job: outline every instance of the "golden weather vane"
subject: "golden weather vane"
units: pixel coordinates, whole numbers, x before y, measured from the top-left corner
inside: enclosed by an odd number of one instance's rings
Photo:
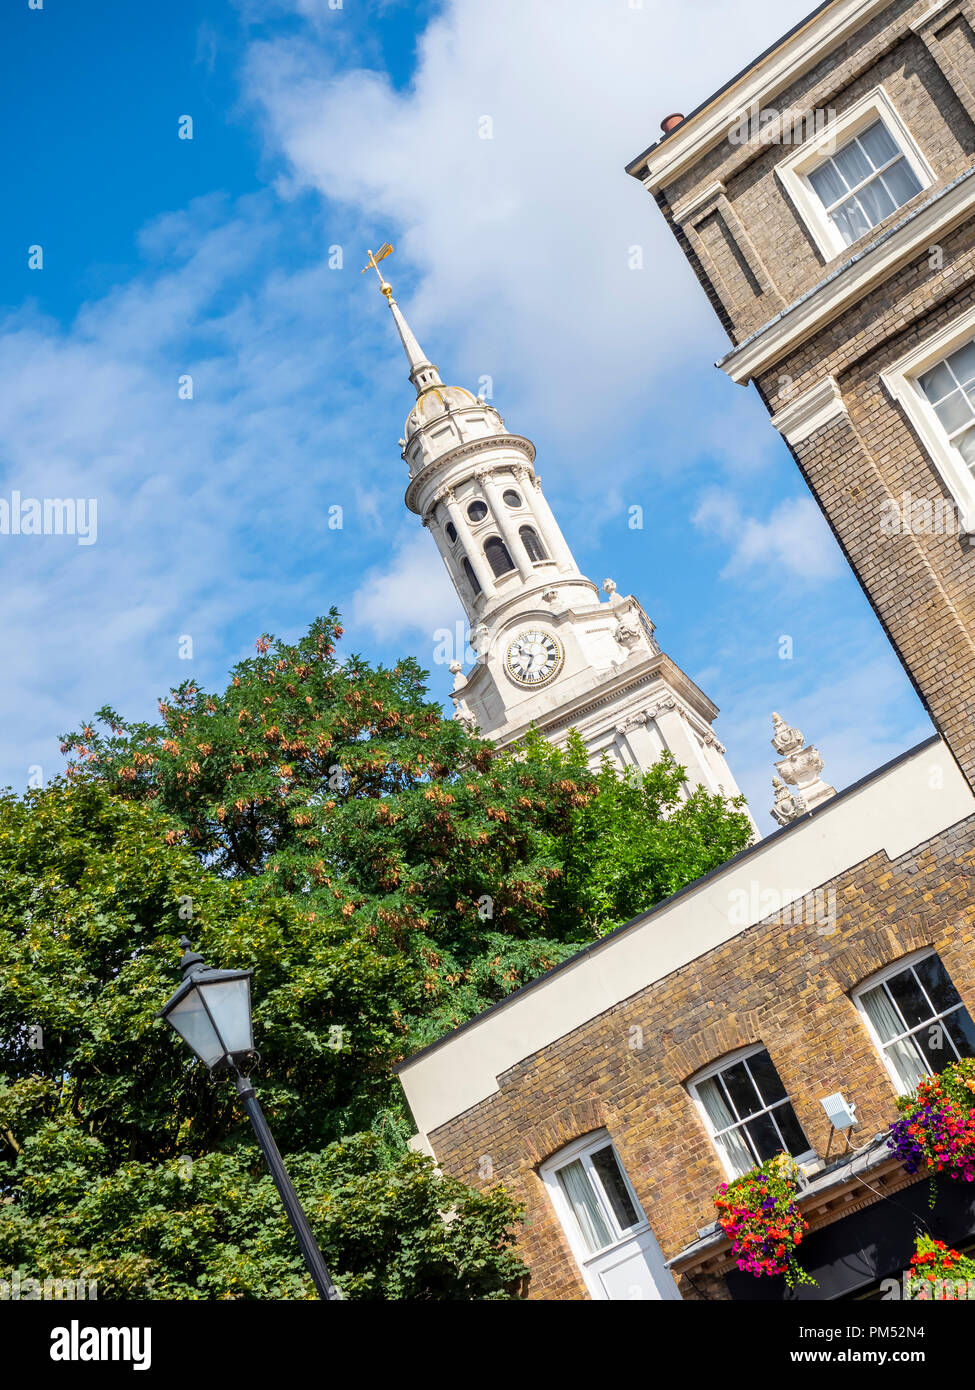
[[[394,249],[391,243],[384,242],[377,252],[367,250],[368,258],[367,266],[363,267],[361,273],[365,273],[370,268],[374,268],[380,281],[380,287],[383,294],[388,298],[392,293],[392,288],[385,280],[379,268],[379,263],[391,254]]]

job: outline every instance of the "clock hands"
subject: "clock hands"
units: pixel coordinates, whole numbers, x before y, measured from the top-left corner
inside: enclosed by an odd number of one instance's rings
[[[509,645],[507,661],[509,671],[520,683],[533,685],[548,679],[556,672],[561,664],[561,655],[555,639],[541,632],[528,630],[522,633]]]

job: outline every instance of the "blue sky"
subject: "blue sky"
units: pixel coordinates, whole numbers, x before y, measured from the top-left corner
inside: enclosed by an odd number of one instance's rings
[[[150,717],[161,694],[189,675],[215,687],[263,630],[294,637],[333,603],[344,612],[349,648],[384,661],[411,652],[430,670],[433,694],[445,700],[451,678],[433,659],[436,631],[461,615],[432,541],[402,503],[406,477],[397,445],[412,393],[375,277],[359,275],[367,245],[396,244],[388,273],[421,341],[447,380],[474,387],[487,375],[507,424],[535,441],[544,488],[584,571],[641,598],[667,651],[722,708],[716,728],[762,828],[770,830],[771,710],[777,709],[819,745],[830,780],[842,787],[926,735],[931,726],[755,393],[735,386],[711,365],[728,343],[653,203],[622,166],[655,138],[662,115],[694,106],[812,8],[809,0],[768,7],[700,0],[692,7],[642,0],[444,0],[441,4],[319,0],[190,0],[173,7],[124,0],[45,0],[41,11],[11,0],[0,17],[8,140],[0,274],[0,496],[97,498],[98,542],[80,547],[73,536],[0,536],[4,669],[0,692],[0,781],[22,790],[34,765],[48,778],[61,769],[57,738],[107,701],[129,717]],[[28,247],[43,246],[43,269],[28,269]],[[643,506],[643,530],[627,526],[632,505]],[[183,115],[193,118],[193,140],[177,138]],[[182,376],[193,376],[193,400],[179,398]],[[342,529],[327,524],[333,506],[343,507]]]

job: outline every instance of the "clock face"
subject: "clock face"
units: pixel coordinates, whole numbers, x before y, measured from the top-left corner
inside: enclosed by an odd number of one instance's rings
[[[511,678],[518,683],[527,686],[535,686],[550,680],[561,668],[564,657],[563,650],[557,638],[542,629],[527,629],[518,633],[508,646],[505,659],[506,670]]]

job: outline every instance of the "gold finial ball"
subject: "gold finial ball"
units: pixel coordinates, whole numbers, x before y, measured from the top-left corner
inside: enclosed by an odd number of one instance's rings
[[[388,282],[383,281],[381,285],[381,293],[388,298],[387,299],[391,297],[393,292],[392,287]]]

